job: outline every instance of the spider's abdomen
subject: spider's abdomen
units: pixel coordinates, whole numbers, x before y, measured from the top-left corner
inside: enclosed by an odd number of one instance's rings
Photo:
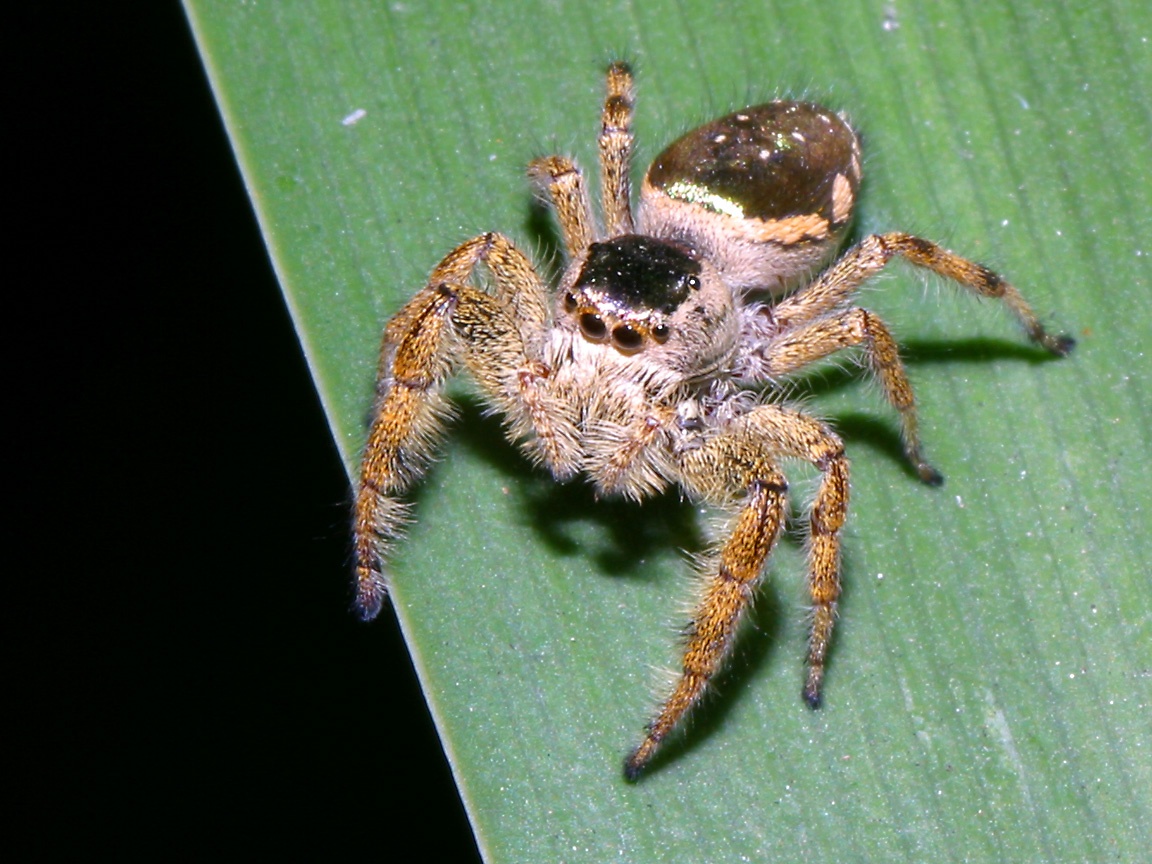
[[[812,103],[779,101],[741,110],[692,130],[671,144],[653,161],[644,180],[639,229],[644,233],[685,242],[716,264],[734,289],[763,289],[779,292],[824,263],[835,250],[852,215],[861,175],[858,138],[849,125],[836,114]]]
[[[766,238],[785,244],[802,239],[822,239],[849,219],[852,210],[854,183],[859,177],[856,134],[836,115],[812,103],[779,101],[742,110],[695,129],[669,145],[653,162],[647,173],[647,184],[671,198],[738,219],[759,221]]]

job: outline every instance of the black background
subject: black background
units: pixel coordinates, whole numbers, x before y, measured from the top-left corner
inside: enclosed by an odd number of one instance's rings
[[[122,859],[195,856],[396,857],[459,861],[476,859],[476,848],[392,614],[364,626],[349,612],[348,483],[317,400],[181,8],[177,3],[142,3],[75,13],[57,7],[37,21],[11,21],[8,123],[7,210],[19,225],[7,233],[8,483],[12,545],[4,615],[11,642],[6,714],[20,722],[5,745],[10,812],[19,824],[5,845],[34,860],[56,852],[110,852]]]

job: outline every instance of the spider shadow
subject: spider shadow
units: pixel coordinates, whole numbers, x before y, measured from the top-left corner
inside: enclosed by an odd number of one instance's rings
[[[662,745],[645,771],[656,772],[696,748],[721,727],[741,694],[747,692],[754,677],[768,663],[774,650],[783,642],[784,621],[778,591],[768,591],[762,586],[737,636],[732,655],[714,680],[703,701]],[[947,342],[916,341],[903,343],[900,356],[911,366],[933,363],[982,363],[998,359],[1013,359],[1037,364],[1061,359],[1033,346],[991,338],[974,338]],[[911,479],[919,479],[905,456],[898,425],[885,415],[882,398],[877,413],[841,413],[832,418],[832,424],[851,444],[862,443],[893,459]],[[797,377],[797,390],[809,396],[827,393],[860,383],[861,371],[853,367],[826,367],[811,375]],[[852,585],[853,566],[850,551],[844,550],[842,572],[846,589]],[[802,502],[793,499],[787,525],[800,526]],[[804,541],[793,527],[781,538],[781,542],[802,546]],[[835,670],[838,647],[835,638],[829,648],[826,669]],[[847,609],[852,600],[848,589],[841,598],[841,610]],[[796,701],[799,710],[809,711],[798,691]],[[789,585],[792,574],[782,574]]]
[[[935,364],[986,363],[997,360],[1014,360],[1035,365],[1050,362],[1059,362],[1061,358],[1033,345],[986,337],[973,337],[945,342],[934,340],[908,340],[900,343],[900,356],[908,368]],[[795,383],[797,390],[805,394],[818,395],[833,392],[847,386],[858,384],[867,377],[867,373],[854,364],[846,363],[841,365],[822,365],[813,374],[792,376],[788,380]],[[883,405],[881,397],[878,402]]]
[[[540,255],[547,260],[559,261],[563,259],[563,245],[556,216],[551,206],[538,196],[532,199],[521,225],[524,236],[531,239]]]
[[[453,440],[516,482],[509,487],[526,524],[545,548],[562,557],[588,556],[598,572],[615,577],[647,579],[643,559],[675,548],[697,553],[707,546],[692,505],[670,491],[639,503],[619,498],[597,498],[591,486],[580,477],[566,483],[558,483],[545,471],[533,467],[523,454],[507,440],[498,421],[484,412],[480,402],[473,394],[452,394],[459,416],[453,425]],[[594,525],[599,540],[591,550],[579,529],[583,525]]]
[[[933,364],[984,363],[997,360],[1014,360],[1034,365],[1049,362],[1058,362],[1061,358],[1032,345],[985,337],[975,337],[947,342],[919,340],[901,342],[900,357],[911,368]],[[876,391],[876,411],[833,414],[829,419],[831,425],[845,440],[849,447],[862,444],[894,461],[909,478],[919,479],[914,467],[907,461],[894,412],[886,403],[881,393]],[[858,386],[867,379],[868,373],[852,364],[837,366],[823,366],[811,374],[792,377],[795,392],[803,396],[819,396],[836,392],[846,387]]]
[[[505,438],[497,420],[486,416],[474,395],[453,396],[460,413],[453,440],[515,480],[513,491],[525,516],[524,521],[546,547],[562,556],[582,556],[591,560],[590,579],[596,575],[654,581],[643,559],[675,549],[690,555],[704,552],[711,546],[701,525],[697,507],[671,491],[640,503],[619,499],[597,499],[589,485],[579,479],[562,485],[531,465]],[[777,591],[767,589],[767,574],[739,628],[731,654],[714,681],[705,700],[689,716],[690,735],[681,727],[655,757],[659,764],[689,751],[720,728],[751,680],[768,664],[784,632],[782,606]],[[652,626],[673,622],[678,626],[688,625],[683,601],[692,597],[679,579],[669,593],[668,616]],[[592,523],[604,541],[593,548],[574,536],[576,527]],[[780,538],[782,544],[804,545],[790,531]],[[686,559],[682,564],[687,574],[691,566]],[[637,716],[637,733],[644,718]]]
[[[477,396],[466,393],[451,394],[460,414],[453,424],[452,440],[517,482],[510,484],[525,521],[545,547],[562,556],[584,556],[592,562],[590,570],[616,578],[652,580],[643,559],[675,548],[691,554],[705,551],[709,545],[698,521],[697,508],[670,491],[640,504],[621,499],[597,499],[590,485],[579,479],[562,485],[531,465],[505,437],[499,421],[486,415]],[[705,698],[659,750],[646,771],[655,771],[692,751],[725,725],[727,718],[783,640],[785,620],[779,590],[766,588],[772,563],[737,634],[731,655],[715,678]],[[997,339],[976,338],[945,343],[924,341],[903,343],[902,356],[910,366],[933,363],[980,363],[1002,358],[1037,363],[1057,359],[1038,349]],[[898,427],[879,399],[876,413],[843,413],[831,421],[850,443],[862,443],[893,459],[912,478],[917,477],[904,456]],[[861,373],[857,368],[826,367],[813,374],[796,378],[798,393],[819,395],[860,384]],[[592,550],[577,534],[579,525],[594,524],[603,540]],[[779,543],[802,547],[804,541],[792,529],[784,533]],[[788,521],[789,527],[801,524],[795,500]],[[848,584],[853,569],[849,554],[842,565]],[[828,670],[835,669],[835,640],[828,656]],[[789,587],[800,574],[781,573]],[[804,711],[803,702],[797,691],[796,706]]]

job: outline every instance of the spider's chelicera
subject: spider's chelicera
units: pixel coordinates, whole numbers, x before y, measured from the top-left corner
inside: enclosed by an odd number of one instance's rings
[[[427,466],[451,409],[441,392],[446,378],[461,368],[469,372],[487,403],[505,420],[508,438],[561,481],[584,473],[599,494],[641,499],[677,484],[690,498],[718,506],[731,515],[721,541],[701,562],[701,587],[675,682],[624,766],[632,780],[703,694],[722,663],[785,522],[787,482],[777,463],[783,458],[805,459],[822,475],[807,520],[808,585],[812,610],[804,700],[818,707],[840,589],[840,535],[848,507],[849,471],[842,441],[828,425],[774,399],[773,385],[842,349],[859,349],[900,420],[905,452],[922,480],[935,485],[943,479],[922,456],[913,394],[893,337],[881,319],[852,302],[857,290],[895,256],[950,279],[977,296],[1001,299],[1036,344],[1058,356],[1070,352],[1073,339],[1048,333],[1016,288],[989,270],[924,239],[898,232],[869,236],[830,264],[853,214],[861,174],[858,136],[843,118],[815,104],[783,100],[748,108],[690,131],[658,155],[644,178],[638,215],[633,217],[629,176],[632,153],[633,79],[626,65],[610,66],[599,143],[602,223],[596,219],[582,172],[569,157],[536,159],[528,170],[556,212],[568,263],[556,287],[548,287],[528,258],[504,234],[484,233],[453,249],[433,271],[427,285],[394,316],[384,331],[373,420],[363,458],[354,515],[357,605],[365,620],[377,615],[387,591],[386,554],[409,516],[403,498]],[[484,288],[471,278],[480,264],[491,276]]]

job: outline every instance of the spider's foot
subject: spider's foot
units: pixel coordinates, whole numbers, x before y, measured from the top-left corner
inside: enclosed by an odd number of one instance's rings
[[[822,683],[824,675],[823,666],[810,668],[807,680],[802,694],[802,698],[811,709],[820,709],[822,702]]]
[[[944,476],[931,465],[923,461],[916,462],[916,469],[919,479],[926,484],[932,486],[941,486],[944,482]]]
[[[649,734],[641,744],[625,759],[623,771],[626,781],[633,783],[637,781],[640,775],[651,759],[660,743],[658,739]]]
[[[1075,338],[1067,334],[1061,334],[1057,336],[1048,336],[1044,342],[1044,347],[1054,354],[1061,357],[1068,356],[1072,351],[1076,344]]]
[[[1068,356],[1075,346],[1076,342],[1075,338],[1067,334],[1050,334],[1037,322],[1033,327],[1029,327],[1029,335],[1032,340],[1051,353],[1060,357]]]
[[[912,444],[906,444],[906,457],[915,469],[920,480],[924,483],[931,486],[941,486],[944,482],[944,476],[926,461],[917,442]]]
[[[384,600],[387,595],[387,580],[378,567],[371,565],[358,565],[356,569],[356,588],[355,609],[361,620],[367,622],[376,618],[382,608]]]

